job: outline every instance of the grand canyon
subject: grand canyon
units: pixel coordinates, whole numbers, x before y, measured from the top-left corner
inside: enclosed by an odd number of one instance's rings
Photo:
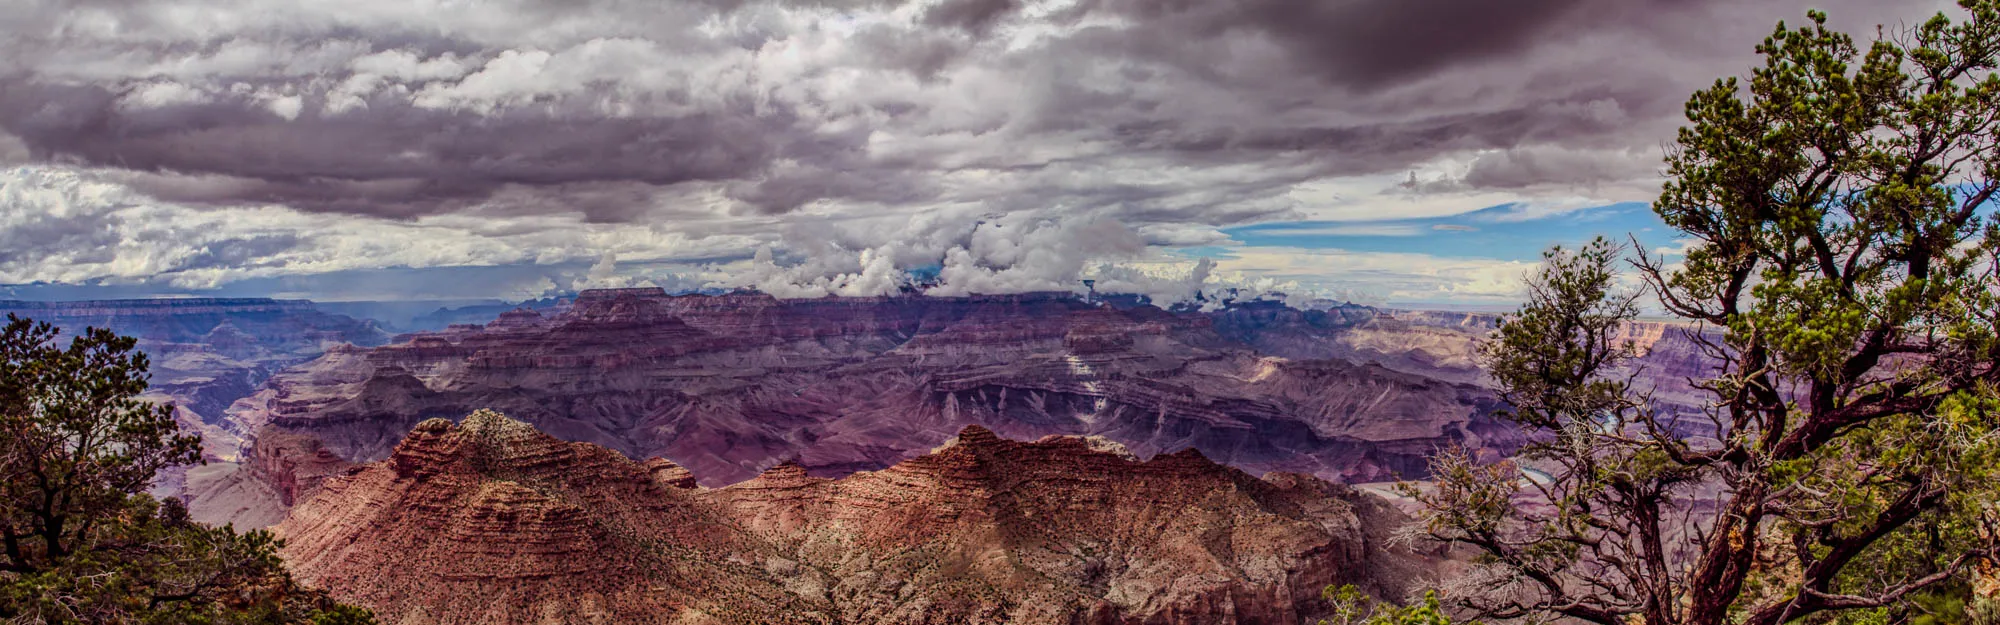
[[[1408,520],[1374,483],[1423,479],[1428,455],[1448,445],[1503,459],[1526,440],[1494,413],[1502,408],[1474,352],[1496,316],[1250,301],[1163,310],[1130,298],[1044,293],[999,296],[782,299],[752,292],[671,295],[659,289],[588,290],[547,307],[505,310],[486,322],[390,336],[381,323],[321,311],[305,301],[173,300],[0,305],[74,326],[102,325],[135,335],[156,354],[156,396],[179,405],[183,427],[205,433],[205,464],[160,480],[155,492],[185,501],[196,520],[277,530],[296,574],[395,623],[661,622],[666,623],[1306,623],[1327,609],[1317,589],[1340,582],[1395,597],[1462,564],[1446,553],[1389,539]],[[1644,344],[1647,378],[1672,389],[1675,376],[1699,375],[1700,355],[1678,326],[1633,322],[1624,334]]]
[[[8,0],[0,6],[0,390],[0,625],[2000,625],[2000,0],[439,0]]]
[[[1260,480],[1189,450],[1141,460],[1117,444],[1097,437],[1049,436],[1033,442],[1008,441],[975,424],[922,456],[836,479],[814,477],[796,463],[781,463],[748,480],[713,489],[697,485],[687,470],[661,458],[639,463],[600,445],[560,441],[521,422],[483,410],[456,424],[440,418],[418,423],[385,460],[358,466],[330,478],[277,529],[289,541],[283,554],[306,581],[336,589],[398,623],[1161,623],[1300,622],[1320,609],[1319,589],[1330,582],[1357,583],[1384,594],[1403,592],[1433,566],[1424,556],[1386,545],[1377,529],[1399,516],[1377,500],[1309,476],[1276,472]]]

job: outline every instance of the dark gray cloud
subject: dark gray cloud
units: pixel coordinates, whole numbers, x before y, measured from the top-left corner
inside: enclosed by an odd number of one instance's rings
[[[1611,151],[1544,149],[1513,150],[1489,154],[1475,160],[1461,181],[1468,187],[1490,189],[1514,189],[1552,182],[1579,185],[1615,182],[1644,176],[1663,169],[1657,156],[1649,151]]]
[[[1521,0],[1094,0],[1024,12],[1023,0],[947,0],[914,8],[914,23],[880,19],[902,1],[659,4],[603,0],[584,7],[537,1],[503,3],[423,29],[386,4],[362,3],[352,11],[192,23],[157,0],[93,3],[74,13],[45,2],[7,19],[14,70],[0,82],[0,127],[35,159],[133,172],[131,183],[161,200],[203,204],[277,203],[305,210],[405,218],[469,210],[581,212],[597,221],[635,221],[654,213],[665,190],[712,185],[742,213],[782,214],[822,200],[911,205],[949,196],[949,176],[970,168],[1062,167],[1072,159],[1114,156],[1189,167],[1213,167],[1299,154],[1330,176],[1391,172],[1451,153],[1536,146],[1626,148],[1659,138],[1696,78],[1734,71],[1741,52],[1774,17],[1803,11],[1793,0]],[[970,136],[952,158],[913,158],[870,145],[888,133],[909,144],[931,137]],[[1920,16],[1924,2],[1892,7],[1850,0],[1838,8],[1860,22]],[[1092,190],[1069,203],[1143,205],[1158,194],[1200,190],[1147,188],[1129,195]],[[1575,175],[1516,167],[1503,187],[1569,182]],[[1027,160],[996,142],[1032,145],[1056,156]],[[1297,181],[1288,175],[1262,181],[1267,195]],[[1110,171],[1100,189],[1136,189]],[[1005,203],[1016,187],[969,200]],[[92,33],[92,20],[119,22],[117,32]],[[1220,207],[1214,223],[1247,214]],[[215,6],[224,14],[269,8]]]
[[[960,28],[976,34],[985,34],[996,21],[1019,8],[1020,4],[1019,0],[947,0],[926,10],[923,17],[923,23],[933,26],[950,26]]]
[[[837,137],[789,127],[797,120],[783,111],[703,110],[676,117],[601,117],[591,111],[554,107],[483,115],[467,111],[423,109],[388,97],[374,98],[365,110],[333,115],[309,113],[287,120],[246,95],[228,94],[215,99],[126,111],[132,88],[116,91],[100,85],[54,86],[19,79],[0,83],[0,109],[5,129],[18,136],[38,158],[151,174],[133,179],[146,192],[166,201],[223,204],[266,201],[304,209],[399,217],[469,208],[493,199],[505,187],[544,190],[548,204],[581,210],[598,218],[628,220],[644,210],[644,201],[605,201],[603,186],[623,182],[665,187],[688,182],[733,180],[760,175],[777,157],[819,163],[852,149]]]
[[[910,29],[885,26],[872,26],[854,34],[853,39],[862,61],[880,68],[905,72],[927,81],[936,79],[942,71],[959,60],[971,48],[972,42],[949,31],[936,29]],[[913,111],[916,105],[911,104],[891,113]]]
[[[494,0],[475,6],[376,0],[313,3],[290,0],[22,0],[0,14],[0,167],[29,163],[83,176],[0,173],[0,240],[22,242],[0,256],[0,276],[28,280],[167,273],[188,284],[366,267],[585,262],[600,248],[643,259],[744,255],[757,243],[787,247],[798,224],[874,219],[829,250],[891,249],[897,265],[932,264],[982,214],[1125,224],[1150,242],[1215,242],[1218,226],[1290,218],[1367,217],[1381,198],[1439,197],[1422,210],[1472,210],[1483,203],[1546,198],[1641,201],[1657,189],[1658,160],[1690,91],[1751,66],[1753,45],[1778,19],[1798,20],[1809,6],[1828,9],[1843,29],[1919,20],[1949,4],[1938,0],[959,0]],[[326,228],[371,231],[396,242],[449,238],[437,251],[306,232]],[[825,266],[873,277],[854,257]],[[299,214],[256,212],[271,204]]]
[[[32,155],[27,144],[17,137],[4,132],[0,132],[0,166],[7,166],[32,162]]]
[[[1105,0],[1106,8],[1138,18],[1154,25],[1196,36],[1215,36],[1238,30],[1249,30],[1289,49],[1303,65],[1316,69],[1319,76],[1345,84],[1370,87],[1419,76],[1462,62],[1495,60],[1516,55],[1558,32],[1577,12],[1594,3],[1584,0],[1521,0],[1505,2],[1466,0],[1244,0],[1232,2]]]

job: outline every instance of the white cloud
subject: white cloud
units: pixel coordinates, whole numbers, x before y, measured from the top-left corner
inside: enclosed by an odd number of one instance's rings
[[[1682,237],[1674,240],[1671,245],[1659,246],[1652,249],[1651,254],[1662,256],[1684,257],[1696,246],[1702,242],[1694,237]]]
[[[197,103],[206,101],[208,96],[203,90],[179,82],[169,81],[163,81],[145,84],[132,91],[121,100],[129,108],[141,109],[158,108]]]
[[[308,275],[363,269],[592,263],[587,271],[561,284],[535,276],[499,295],[522,299],[570,289],[648,285],[750,287],[784,297],[868,296],[892,294],[912,283],[909,270],[936,267],[935,295],[1083,290],[1081,279],[1096,279],[1099,291],[1145,294],[1162,304],[1191,300],[1197,291],[1216,298],[1234,288],[1246,296],[1271,292],[1379,302],[1512,301],[1532,263],[1339,250],[1231,246],[1222,258],[1177,259],[1148,244],[1149,237],[1110,218],[1062,218],[941,211],[840,222],[792,219],[785,236],[682,232],[667,228],[585,223],[575,216],[472,217],[452,215],[397,221],[310,214],[276,206],[197,209],[153,202],[113,184],[70,169],[19,166],[0,175],[0,264],[0,283],[57,282],[159,283],[185,289],[211,288],[250,278]],[[703,265],[702,258],[748,252],[756,251],[751,259]],[[1183,241],[1210,243],[1214,237],[1196,234]],[[702,275],[691,284],[674,272]],[[662,262],[681,269],[648,269]]]
[[[361,269],[553,264],[596,260],[602,266],[589,279],[613,281],[618,257],[653,261],[702,258],[738,253],[758,241],[745,235],[698,236],[619,225],[586,223],[576,215],[505,218],[440,217],[395,221],[304,213],[283,207],[191,208],[151,201],[117,184],[62,168],[20,167],[0,171],[0,278],[0,283],[57,282],[163,283],[178,288],[210,288],[249,278],[318,274]]]
[[[1221,244],[1230,240],[1229,236],[1213,226],[1194,224],[1167,223],[1165,224],[1144,224],[1133,229],[1150,245],[1170,247],[1189,247]]]
[[[1230,256],[1217,262],[1218,271],[1294,282],[1306,290],[1355,293],[1353,297],[1373,298],[1385,303],[1432,303],[1450,301],[1503,303],[1517,301],[1521,295],[1525,277],[1537,266],[1534,262],[1440,257],[1426,254],[1273,247],[1245,247],[1230,249]]]
[[[1654,13],[1617,29],[1570,29],[1502,61],[1453,65],[1358,89],[1253,26],[1187,30],[1093,1],[1028,0],[983,37],[923,22],[938,3],[617,2],[576,4],[499,0],[474,7],[454,0],[202,0],[81,3],[29,0],[0,18],[0,75],[50,92],[1,107],[49,127],[0,135],[0,164],[23,162],[53,136],[89,135],[57,158],[99,166],[39,166],[0,175],[0,282],[160,281],[189,286],[370,268],[590,264],[588,273],[522,281],[516,294],[595,284],[665,282],[659,263],[715,261],[700,279],[798,294],[881,295],[904,287],[911,269],[938,267],[939,293],[1074,289],[1081,276],[1167,299],[1229,283],[1267,290],[1362,288],[1386,298],[1509,298],[1521,262],[1235,246],[1223,227],[1310,219],[1344,224],[1266,234],[1416,236],[1420,227],[1372,222],[1450,216],[1506,204],[1498,220],[1528,220],[1621,201],[1648,200],[1657,190],[1658,148],[1680,121],[1678,98],[1722,72],[1747,68],[1748,50],[1693,49],[1675,36],[1707,41],[1714,26],[1761,35],[1771,2]],[[334,182],[344,203],[280,197],[299,181]],[[123,113],[138,146],[70,120]],[[1170,253],[1193,246],[1233,250],[1211,265]],[[64,98],[93,88],[116,103],[104,112]],[[469,180],[472,191],[426,206],[427,192]],[[1190,17],[1234,9],[1229,3],[1183,3]],[[114,180],[187,202],[154,202]],[[151,144],[156,162],[117,162]],[[1632,64],[1585,53],[1624,50]],[[419,200],[383,209],[376,196]]]
[[[350,66],[357,74],[373,75],[405,82],[421,82],[457,78],[468,72],[467,64],[455,54],[448,52],[429,58],[422,58],[415,51],[394,49],[357,57],[351,61]]]
[[[301,113],[303,106],[303,101],[298,95],[277,97],[270,100],[267,105],[273,113],[287,120],[295,120]]]
[[[1346,236],[1369,237],[1398,237],[1417,236],[1428,230],[1417,225],[1403,224],[1374,224],[1358,223],[1350,224],[1261,230],[1259,234],[1265,236],[1279,237],[1290,236]]]

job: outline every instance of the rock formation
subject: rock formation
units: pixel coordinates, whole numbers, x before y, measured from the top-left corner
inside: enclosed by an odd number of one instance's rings
[[[1724,342],[1720,329],[1677,321],[1636,320],[1626,323],[1614,340],[1631,342],[1638,356],[1619,372],[1633,375],[1635,386],[1649,392],[1657,410],[1683,420],[1684,433],[1693,436],[1712,435],[1713,431],[1703,431],[1702,408],[1714,400],[1712,395],[1694,388],[1689,382],[1704,380],[1716,374],[1719,361],[1708,347]],[[1479,339],[1496,328],[1500,315],[1491,313],[1452,313],[1432,311],[1392,311],[1384,319],[1364,325],[1395,333],[1407,352],[1424,352],[1428,345],[1437,345],[1440,353],[1463,353],[1466,357],[1453,359],[1469,371],[1479,366],[1471,356]],[[1444,379],[1462,379],[1447,370],[1427,370],[1419,366],[1411,371]],[[1439,337],[1431,340],[1412,338],[1423,335]]]
[[[153,393],[172,399],[198,421],[212,425],[235,400],[250,394],[274,371],[318,356],[327,346],[339,344],[380,345],[390,337],[370,323],[317,310],[309,302],[246,298],[235,299],[187,298],[54,302],[0,301],[0,315],[11,314],[52,323],[71,337],[89,327],[105,328],[139,339],[139,349],[150,355]]]
[[[1056,435],[1028,443],[1005,440],[973,425],[928,454],[840,479],[815,478],[794,462],[777,465],[748,481],[713,490],[696,486],[671,462],[635,462],[606,447],[558,440],[522,423],[483,410],[456,424],[440,418],[420,422],[387,458],[332,476],[277,529],[286,542],[284,555],[301,579],[376,610],[388,623],[792,623],[989,624],[1146,623],[1169,624],[1300,623],[1324,610],[1318,590],[1330,583],[1355,583],[1380,594],[1400,594],[1431,562],[1372,540],[1363,526],[1391,526],[1394,514],[1371,497],[1309,476],[1279,473],[1260,480],[1189,450],[1142,460],[1104,439]]]
[[[1474,385],[1343,359],[1288,359],[1267,355],[1218,330],[1216,316],[1089,304],[1066,294],[782,300],[754,294],[668,296],[656,289],[587,291],[561,312],[509,312],[486,325],[411,335],[379,349],[333,349],[316,361],[275,375],[263,389],[230,408],[231,423],[251,434],[249,462],[289,503],[301,500],[336,464],[384,459],[404,431],[421,421],[488,407],[504,411],[564,440],[596,443],[634,458],[665,457],[711,486],[743,481],[786,459],[821,477],[882,468],[936,446],[970,423],[1019,439],[1061,434],[1104,436],[1146,456],[1193,447],[1220,462],[1255,472],[1292,470],[1344,481],[1373,481],[1421,473],[1428,452],[1450,442],[1504,453],[1517,443],[1513,430],[1487,418],[1495,404],[1491,393]],[[1321,331],[1339,332],[1345,322],[1321,323]]]
[[[1254,302],[1211,313],[1218,333],[1268,354],[1297,360],[1331,359],[1374,364],[1393,370],[1450,382],[1490,385],[1478,359],[1478,343],[1497,327],[1499,313],[1389,310],[1379,310],[1350,306],[1321,310],[1298,310],[1273,302]],[[1699,340],[1720,341],[1719,331],[1678,322],[1637,320],[1626,324],[1619,339],[1632,341],[1640,355],[1633,364],[1639,385],[1652,390],[1663,409],[1694,414],[1709,398],[1689,387],[1687,380],[1713,376],[1715,359],[1703,350]]]
[[[241,504],[243,489],[259,490],[263,487],[238,479],[230,465],[242,451],[244,431],[223,420],[225,409],[261,386],[273,372],[318,356],[327,347],[337,345],[380,345],[391,337],[370,322],[320,311],[309,302],[248,298],[174,298],[61,302],[0,301],[0,316],[9,313],[57,325],[70,337],[91,326],[138,338],[138,347],[151,358],[151,398],[174,403],[181,427],[203,434],[205,457],[217,466],[164,474],[155,492],[165,495],[187,494],[187,482],[200,483],[201,510],[261,507],[261,499]],[[267,510],[252,516],[263,524],[275,521],[278,516]],[[205,521],[229,520],[232,515],[198,516]]]

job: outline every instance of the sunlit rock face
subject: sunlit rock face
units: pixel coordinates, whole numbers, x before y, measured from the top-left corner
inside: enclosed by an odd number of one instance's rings
[[[1294,359],[1333,359],[1377,364],[1394,370],[1442,380],[1488,386],[1493,385],[1480,363],[1479,346],[1498,326],[1503,314],[1482,312],[1379,310],[1348,306],[1318,311],[1298,310],[1273,302],[1260,302],[1211,313],[1217,332],[1267,354]],[[1652,392],[1652,399],[1663,412],[1695,415],[1711,399],[1687,382],[1715,376],[1718,359],[1711,346],[1723,343],[1720,330],[1681,322],[1640,320],[1625,323],[1613,340],[1631,343],[1636,356],[1617,373],[1633,374],[1636,387]]]
[[[1648,393],[1653,408],[1677,423],[1685,436],[1713,435],[1704,429],[1703,407],[1714,401],[1714,396],[1690,384],[1718,375],[1723,333],[1715,327],[1676,321],[1635,320],[1624,323],[1612,340],[1629,345],[1635,356],[1617,369],[1616,375],[1629,376],[1636,389]],[[1395,311],[1359,327],[1360,332],[1348,334],[1350,340],[1373,329],[1379,331],[1376,352],[1393,352],[1395,343],[1405,344],[1404,355],[1440,365],[1431,370],[1419,365],[1410,370],[1446,379],[1463,379],[1466,374],[1483,384],[1491,384],[1478,373],[1477,344],[1498,326],[1502,315],[1490,313],[1460,313],[1429,311]]]
[[[1260,351],[1238,335],[1351,333],[1367,312],[1349,310],[1352,320],[1237,322],[1223,315],[1091,304],[1068,294],[784,300],[753,294],[672,296],[644,290],[586,291],[563,311],[506,313],[488,324],[407,336],[397,343],[371,349],[342,348],[272,378],[263,389],[229,409],[232,424],[252,434],[248,462],[281,491],[285,506],[301,501],[337,464],[384,459],[408,428],[428,418],[454,418],[481,407],[500,410],[560,439],[593,443],[634,458],[665,457],[711,487],[740,482],[788,459],[812,475],[828,477],[889,466],[939,445],[965,426],[977,424],[1006,437],[1032,439],[1047,435],[1100,435],[1144,457],[1191,447],[1220,462],[1252,472],[1293,471],[1340,481],[1375,481],[1422,473],[1424,456],[1447,443],[1503,453],[1519,442],[1512,429],[1491,421],[1494,395],[1474,384],[1444,379],[1393,363],[1334,357],[1285,358]]]
[[[743,623],[1026,624],[1111,623],[1209,624],[1310,622],[1325,606],[1317,591],[1329,583],[1353,583],[1382,594],[1397,595],[1437,564],[1427,557],[1395,548],[1364,528],[1397,524],[1396,514],[1374,498],[1309,476],[1278,473],[1261,480],[1187,450],[1144,460],[1100,437],[1051,436],[1032,442],[1009,441],[980,426],[968,426],[933,451],[875,471],[833,479],[812,476],[796,463],[779,464],[746,481],[710,490],[682,480],[684,469],[655,460],[640,464],[602,446],[562,441],[506,417],[480,412],[456,424],[440,418],[418,423],[385,459],[332,476],[279,527],[286,560],[302,579],[376,611],[387,623]]]

